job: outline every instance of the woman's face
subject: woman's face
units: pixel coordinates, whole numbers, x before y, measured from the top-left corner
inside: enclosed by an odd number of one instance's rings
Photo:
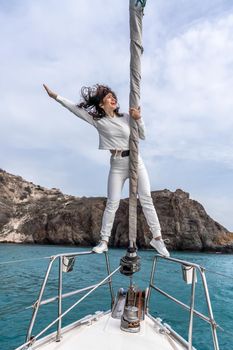
[[[112,93],[108,93],[103,99],[101,104],[100,105],[106,112],[113,111],[117,108],[117,101],[115,97],[114,97]]]

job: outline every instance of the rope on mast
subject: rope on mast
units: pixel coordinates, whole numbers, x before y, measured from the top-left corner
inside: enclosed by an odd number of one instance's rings
[[[143,10],[147,0],[130,0],[129,4],[130,20],[130,88],[129,103],[130,107],[138,108],[140,105],[140,92],[141,70],[141,56],[143,51],[142,42],[142,24]],[[138,171],[138,126],[136,121],[132,118],[130,118],[130,130],[131,128],[129,145],[130,151],[129,180],[129,246],[136,249],[137,225],[137,193]]]

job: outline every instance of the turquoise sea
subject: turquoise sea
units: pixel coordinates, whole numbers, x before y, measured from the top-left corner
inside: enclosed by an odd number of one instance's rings
[[[82,248],[61,246],[1,244],[0,249],[0,350],[13,350],[24,342],[32,311],[32,309],[25,309],[34,303],[38,295],[49,260],[47,257],[60,253],[79,251],[88,251],[90,248]],[[189,253],[174,252],[171,256],[200,264],[206,268],[206,275],[215,319],[222,329],[218,328],[218,337],[221,350],[233,350],[233,255],[221,254]],[[93,255],[81,256],[76,259],[74,270],[70,273],[63,274],[64,278],[63,291],[64,293],[97,283],[106,276],[105,261],[104,255]],[[188,326],[188,312],[159,294],[154,292],[151,299],[150,312],[172,326],[175,330],[187,338]],[[158,263],[156,282],[158,286],[182,301],[189,304],[190,286],[185,284],[183,280],[180,266],[162,261]],[[109,290],[107,285],[99,289],[64,318],[64,325],[87,314],[93,313],[97,310],[108,310],[110,306]],[[199,350],[209,350],[214,349],[212,344],[210,326],[204,322],[194,317],[194,346]],[[141,271],[134,275],[134,283],[142,289],[147,287],[149,279],[154,251],[139,251],[142,264]],[[43,306],[38,314],[38,321],[33,332],[34,336],[44,327],[56,316],[57,304],[55,302]],[[195,308],[202,313],[207,313],[202,286],[199,277],[196,286],[196,297]],[[56,263],[51,273],[44,299],[57,295],[57,277],[56,273],[57,265]],[[119,265],[119,261],[126,251],[122,249],[110,249],[109,254],[112,271]],[[121,287],[127,288],[129,282],[129,278],[117,273],[113,278],[115,293]],[[77,295],[64,300],[64,310],[81,297]]]

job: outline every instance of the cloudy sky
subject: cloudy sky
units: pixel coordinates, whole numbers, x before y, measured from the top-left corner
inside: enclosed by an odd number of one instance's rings
[[[98,136],[95,129],[77,118],[48,97],[43,90],[42,84],[46,83],[56,92],[76,102],[80,100],[80,87],[98,82],[108,84],[117,92],[122,110],[128,111],[129,77],[129,47],[128,0],[67,0],[65,4],[60,0],[0,0],[0,53],[0,85],[1,107],[0,168],[43,186],[60,188],[64,193],[80,196],[105,196],[109,161],[109,152],[98,150]],[[180,188],[190,193],[190,197],[202,203],[209,215],[233,232],[233,130],[233,0],[148,0],[143,21],[144,54],[142,60],[142,112],[147,128],[147,139],[141,142],[141,151],[150,175],[152,190]],[[127,184],[122,196],[128,196]]]

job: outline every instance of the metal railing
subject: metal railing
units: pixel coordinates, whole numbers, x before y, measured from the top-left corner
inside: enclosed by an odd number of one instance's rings
[[[211,327],[214,350],[219,350],[217,335],[216,329],[218,326],[214,319],[205,274],[205,268],[193,263],[186,261],[173,258],[167,258],[159,255],[155,255],[152,266],[148,292],[146,300],[146,308],[148,316],[149,314],[149,306],[152,290],[156,291],[173,301],[188,311],[189,311],[189,318],[188,339],[187,343],[182,337],[178,337],[180,341],[183,340],[183,343],[188,350],[193,350],[193,317],[196,316],[210,324]],[[112,273],[110,270],[109,258],[107,252],[104,253],[106,265],[107,271],[107,276],[98,283],[90,286],[67,293],[62,294],[63,282],[63,258],[70,258],[80,256],[92,255],[92,251],[85,252],[68,253],[51,256],[37,300],[30,308],[33,308],[33,311],[26,338],[26,342],[16,349],[14,350],[23,350],[27,349],[40,337],[49,329],[57,323],[57,329],[53,338],[60,342],[63,317],[101,286],[108,284],[111,298],[111,307],[114,303],[114,294],[112,284],[112,276],[121,269],[119,265]],[[188,305],[177,299],[155,285],[154,281],[157,264],[158,259],[164,259],[169,262],[178,264],[185,267],[192,268],[190,304]],[[40,306],[53,302],[57,300],[58,309],[57,314],[57,318],[53,321],[35,336],[32,336],[32,333]],[[200,274],[205,294],[206,303],[208,308],[208,316],[194,309],[195,299],[195,290],[196,276],[197,270]],[[42,300],[51,270],[54,262],[59,260],[57,295],[46,300]],[[87,292],[79,299],[73,305],[63,312],[62,305],[62,299],[82,293]],[[176,331],[172,333],[176,337]],[[168,329],[169,325],[165,325]]]
[[[14,350],[20,350],[25,349],[31,345],[42,335],[49,329],[54,325],[57,324],[56,341],[60,341],[61,335],[62,322],[62,318],[85,299],[98,288],[101,286],[108,284],[111,298],[111,305],[115,304],[114,303],[114,294],[112,284],[112,277],[120,268],[120,266],[112,272],[110,270],[110,266],[108,254],[107,252],[104,253],[106,264],[107,272],[107,276],[97,284],[86,287],[66,294],[62,294],[63,270],[62,271],[64,257],[69,258],[73,257],[89,255],[93,254],[92,250],[86,252],[68,253],[55,255],[50,257],[50,261],[48,265],[42,285],[37,299],[35,303],[30,307],[33,307],[33,311],[26,338],[26,342],[16,349]],[[40,332],[35,336],[32,337],[32,331],[34,327],[36,319],[40,306],[46,304],[53,302],[53,301],[58,300],[58,311],[57,318],[54,320]],[[53,265],[56,260],[59,260],[59,267],[58,274],[59,272],[58,285],[58,295],[49,299],[42,300],[46,285]],[[86,291],[88,292],[78,300],[70,307],[65,311],[63,313],[62,306],[62,300],[66,298],[83,292]]]
[[[210,298],[206,279],[205,274],[205,268],[197,264],[192,263],[185,261],[169,257],[169,258],[164,257],[159,255],[156,255],[153,262],[152,267],[147,301],[146,306],[147,312],[149,309],[149,305],[151,294],[152,289],[158,292],[176,303],[181,306],[189,312],[189,318],[188,341],[188,350],[193,350],[192,342],[193,344],[193,317],[194,315],[198,317],[204,321],[210,324],[211,327],[214,350],[219,350],[219,346],[218,341],[216,329],[218,326],[214,319]],[[188,305],[175,298],[161,289],[155,286],[154,280],[155,276],[156,266],[158,259],[164,259],[170,262],[180,264],[181,266],[188,267],[192,268],[192,282],[190,300],[190,305]],[[207,316],[199,312],[194,309],[195,299],[195,292],[196,274],[197,270],[200,274],[201,278],[205,296],[207,306],[209,315]]]

